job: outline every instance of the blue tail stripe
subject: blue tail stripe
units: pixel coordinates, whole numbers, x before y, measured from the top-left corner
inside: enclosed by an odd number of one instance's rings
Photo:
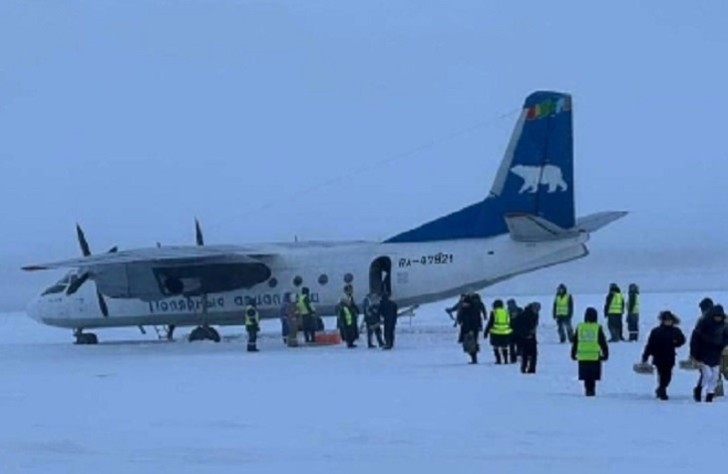
[[[473,238],[488,238],[509,232],[504,216],[513,213],[527,213],[541,217],[565,229],[573,228],[575,223],[573,152],[573,119],[570,95],[556,92],[540,91],[529,95],[526,99],[490,194],[485,200],[388,239],[386,242],[421,242]]]

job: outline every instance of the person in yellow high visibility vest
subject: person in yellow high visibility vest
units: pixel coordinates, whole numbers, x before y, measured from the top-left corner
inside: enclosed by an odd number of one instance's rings
[[[553,318],[557,324],[559,339],[562,344],[566,342],[567,338],[570,343],[572,341],[574,332],[572,327],[573,307],[573,300],[572,295],[568,293],[566,286],[564,284],[560,284],[555,295],[553,306]]]
[[[494,301],[492,311],[483,335],[487,338],[490,334],[490,341],[494,351],[496,364],[506,364],[518,362],[516,360],[509,358],[509,349],[512,332],[510,317],[509,313],[504,307],[503,301],[499,299]]]
[[[624,299],[620,289],[617,284],[612,283],[605,301],[604,312],[607,318],[607,324],[610,335],[609,342],[617,342],[625,340],[623,334],[623,324],[622,320],[625,308]]]
[[[348,348],[357,348],[355,342],[357,334],[357,320],[356,315],[351,303],[351,299],[347,297],[342,297],[340,301],[338,312],[338,317],[341,323],[341,330]]]
[[[630,342],[634,342],[638,341],[639,335],[639,321],[640,299],[640,294],[638,286],[635,283],[630,284],[628,289],[627,310],[627,314],[626,321],[627,319],[628,339]]]
[[[247,348],[247,352],[258,352],[257,343],[257,335],[260,330],[259,319],[260,321],[259,314],[256,308],[253,304],[248,304],[245,309],[245,327],[248,335]]]
[[[310,293],[309,288],[303,287],[300,294],[297,295],[296,300],[296,304],[299,316],[301,317],[302,321],[305,342],[314,343],[316,333],[317,325],[315,308],[313,306],[310,301]]]
[[[594,307],[588,307],[585,312],[584,321],[577,326],[571,348],[571,356],[572,360],[578,361],[578,370],[579,380],[583,381],[586,396],[590,397],[596,395],[596,382],[601,380],[601,367],[602,361],[607,361],[609,356],[608,344],[601,325],[597,323],[598,312]]]

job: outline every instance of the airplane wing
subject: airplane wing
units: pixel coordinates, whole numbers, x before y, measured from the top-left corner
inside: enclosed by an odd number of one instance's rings
[[[74,268],[85,269],[136,263],[165,264],[173,265],[178,264],[201,264],[213,261],[224,261],[228,263],[236,262],[241,263],[254,263],[275,256],[274,254],[261,254],[252,252],[249,248],[232,246],[177,246],[173,247],[161,247],[120,251],[113,253],[98,254],[47,263],[28,265],[21,268],[26,271],[33,271],[66,268]]]
[[[133,298],[150,301],[176,296],[186,297],[225,292],[252,287],[269,279],[273,275],[269,265],[277,254],[256,252],[253,248],[233,246],[179,246],[139,249],[100,254],[53,262],[25,266],[22,270],[31,271],[65,268],[77,268],[76,283],[68,287],[66,294],[76,293],[87,280],[95,281],[99,293],[112,298]]]

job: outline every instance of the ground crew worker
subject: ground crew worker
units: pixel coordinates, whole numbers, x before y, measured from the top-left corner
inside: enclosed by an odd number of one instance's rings
[[[601,379],[601,363],[608,360],[609,352],[606,338],[602,328],[597,322],[597,318],[598,314],[596,308],[590,307],[585,310],[584,322],[578,325],[572,342],[571,355],[572,360],[578,361],[578,370],[579,380],[583,381],[585,390],[585,394],[588,398],[596,395],[596,382]]]
[[[344,288],[344,295],[342,296],[342,300],[345,298],[348,302],[351,311],[353,311],[354,317],[357,323],[355,333],[355,340],[359,340],[359,332],[358,317],[361,313],[358,306],[356,304],[354,297],[354,292],[353,285],[347,283]],[[343,329],[339,327],[342,338],[344,338]],[[337,324],[341,324],[340,321],[337,320]],[[337,309],[337,315],[339,312]]]
[[[382,337],[381,318],[376,294],[370,293],[363,301],[362,307],[364,314],[364,322],[366,326],[367,334],[367,340],[368,348],[375,348],[371,338],[375,335],[380,348],[384,347],[384,342]]]
[[[627,318],[628,339],[630,342],[634,342],[638,341],[639,335],[639,308],[640,304],[639,299],[640,299],[639,288],[635,283],[630,284],[628,289],[627,312]]]
[[[573,298],[564,284],[559,284],[554,300],[552,315],[557,324],[559,339],[562,344],[568,339],[570,343],[573,339],[573,329],[572,325],[573,309]]]
[[[257,335],[260,330],[260,321],[259,314],[256,308],[253,304],[248,304],[245,309],[245,326],[248,337],[247,346],[247,352],[258,352],[257,345]]]
[[[317,327],[316,314],[315,309],[310,301],[310,291],[307,287],[303,287],[300,294],[297,295],[296,303],[299,315],[302,319],[305,341],[308,343],[315,343],[315,336]]]
[[[385,343],[384,350],[391,350],[393,347],[395,339],[395,331],[398,315],[398,306],[395,302],[391,300],[388,294],[386,293],[381,295],[381,299],[379,307],[381,316],[382,316],[384,328],[384,339]]]
[[[348,348],[357,348],[354,343],[357,329],[356,325],[357,325],[355,316],[349,298],[343,296],[340,301],[338,318],[341,322],[341,329],[344,336],[344,340],[346,343]]]
[[[508,311],[504,308],[503,301],[498,299],[494,301],[493,308],[484,333],[486,339],[490,334],[490,340],[494,353],[497,364],[507,364],[511,363],[509,356],[509,348],[512,330]]]
[[[624,341],[623,332],[623,326],[622,317],[624,313],[624,299],[617,284],[612,283],[605,301],[604,312],[607,318],[607,324],[610,335],[609,342],[615,342]]]

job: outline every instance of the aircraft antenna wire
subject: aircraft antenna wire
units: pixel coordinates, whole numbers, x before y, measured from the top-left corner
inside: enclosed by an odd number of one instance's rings
[[[330,186],[334,185],[363,173],[397,161],[409,158],[423,151],[453,140],[513,116],[522,110],[518,107],[485,120],[477,122],[440,137],[434,138],[427,142],[374,162],[354,169],[342,174],[302,188],[279,198],[271,200],[256,207],[237,213],[235,217],[242,217],[257,213],[279,205],[285,204],[295,199]],[[222,225],[222,221],[205,226],[209,228],[216,228]]]

